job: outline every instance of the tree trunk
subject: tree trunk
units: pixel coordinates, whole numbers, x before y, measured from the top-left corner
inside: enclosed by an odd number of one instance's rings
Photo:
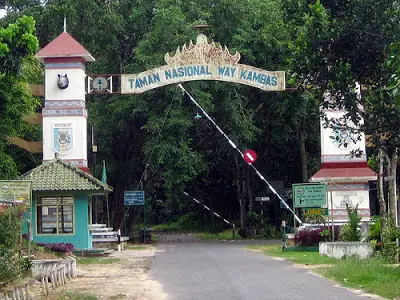
[[[240,207],[240,226],[242,231],[246,231],[247,227],[247,196],[244,192],[245,188],[244,173],[244,168],[240,168],[239,162],[237,156],[235,156],[236,174],[236,183],[238,198],[239,203]]]
[[[378,172],[378,187],[377,185],[378,191],[378,195],[379,207],[380,215],[381,217],[385,217],[386,213],[386,205],[384,195],[383,173],[384,167],[384,151],[382,147],[379,148],[378,159],[378,165],[379,163]]]
[[[243,198],[241,202],[239,198],[240,208],[240,222],[241,230],[246,230],[247,228],[246,224],[247,218],[247,212],[245,203],[242,203],[246,201]]]
[[[307,182],[308,180],[308,175],[307,156],[305,144],[305,135],[304,131],[300,131],[299,136],[300,134],[300,148],[301,160],[302,174],[302,178],[303,182]]]
[[[247,229],[247,196],[245,192],[246,185],[245,178],[245,170],[246,169],[243,168],[239,169],[239,171],[240,175],[241,174],[239,183],[240,189],[240,196],[242,205],[241,206],[241,228],[246,229]]]
[[[389,213],[390,217],[394,219],[395,221],[397,214],[396,208],[397,194],[396,178],[397,172],[397,164],[398,158],[397,147],[392,155],[390,163],[391,167],[391,171],[390,174],[391,178],[389,186],[389,200],[388,198]]]
[[[124,222],[123,224],[124,216],[124,191],[125,187],[121,184],[117,184],[114,190],[113,194],[114,198],[111,202],[113,210],[113,226],[114,230],[118,230],[119,229],[124,230]]]

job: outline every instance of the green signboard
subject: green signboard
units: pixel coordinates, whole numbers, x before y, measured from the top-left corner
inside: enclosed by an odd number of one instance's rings
[[[31,205],[31,201],[32,181],[0,181],[0,202],[12,203],[16,204],[20,203],[21,204],[25,204],[29,206]]]
[[[307,217],[308,216],[327,216],[328,214],[328,209],[326,208],[302,208],[301,211],[302,209],[303,216]]]
[[[292,186],[294,203],[294,207],[299,208],[322,207],[326,207],[327,203],[327,185],[324,183],[317,183],[315,184],[293,184]]]

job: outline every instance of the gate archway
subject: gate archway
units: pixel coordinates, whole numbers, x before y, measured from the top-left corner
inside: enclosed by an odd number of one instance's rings
[[[231,54],[228,49],[213,42],[209,43],[206,36],[199,35],[195,44],[191,43],[180,48],[172,55],[167,53],[165,57],[166,65],[137,74],[122,74],[114,75],[110,74],[86,75],[85,70],[87,61],[95,61],[88,51],[68,34],[64,32],[38,53],[37,57],[45,63],[45,106],[43,110],[43,157],[44,161],[53,159],[56,153],[63,159],[83,169],[87,169],[87,138],[86,127],[87,112],[85,104],[85,94],[139,94],[153,89],[172,84],[181,84],[185,82],[199,80],[214,80],[247,85],[266,91],[285,91],[285,75],[283,71],[268,71],[245,65],[239,64],[240,56],[238,52]],[[294,214],[284,200],[257,169],[251,164],[258,177],[266,183],[272,192],[284,203],[286,208]],[[243,156],[242,151],[219,129],[231,145]],[[301,225],[301,220],[295,216]],[[197,102],[191,97],[195,104]]]

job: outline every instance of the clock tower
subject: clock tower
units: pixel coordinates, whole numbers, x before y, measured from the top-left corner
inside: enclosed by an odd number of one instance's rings
[[[48,161],[53,159],[57,154],[60,159],[87,171],[87,110],[85,104],[85,79],[86,75],[85,70],[87,62],[92,62],[95,60],[87,50],[65,31],[35,55],[44,63],[45,71],[45,97],[44,108],[42,109],[43,123],[43,161]]]

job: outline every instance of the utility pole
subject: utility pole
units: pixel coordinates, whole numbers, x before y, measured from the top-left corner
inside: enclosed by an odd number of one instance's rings
[[[95,136],[94,130],[95,132],[94,125],[92,125],[91,128],[91,136],[92,156],[92,160],[93,176],[96,177],[96,163],[97,149],[97,145],[95,145],[95,139],[94,134]],[[97,196],[92,196],[93,198],[93,214],[94,214],[93,218],[93,222],[96,224],[98,223],[97,214]]]

